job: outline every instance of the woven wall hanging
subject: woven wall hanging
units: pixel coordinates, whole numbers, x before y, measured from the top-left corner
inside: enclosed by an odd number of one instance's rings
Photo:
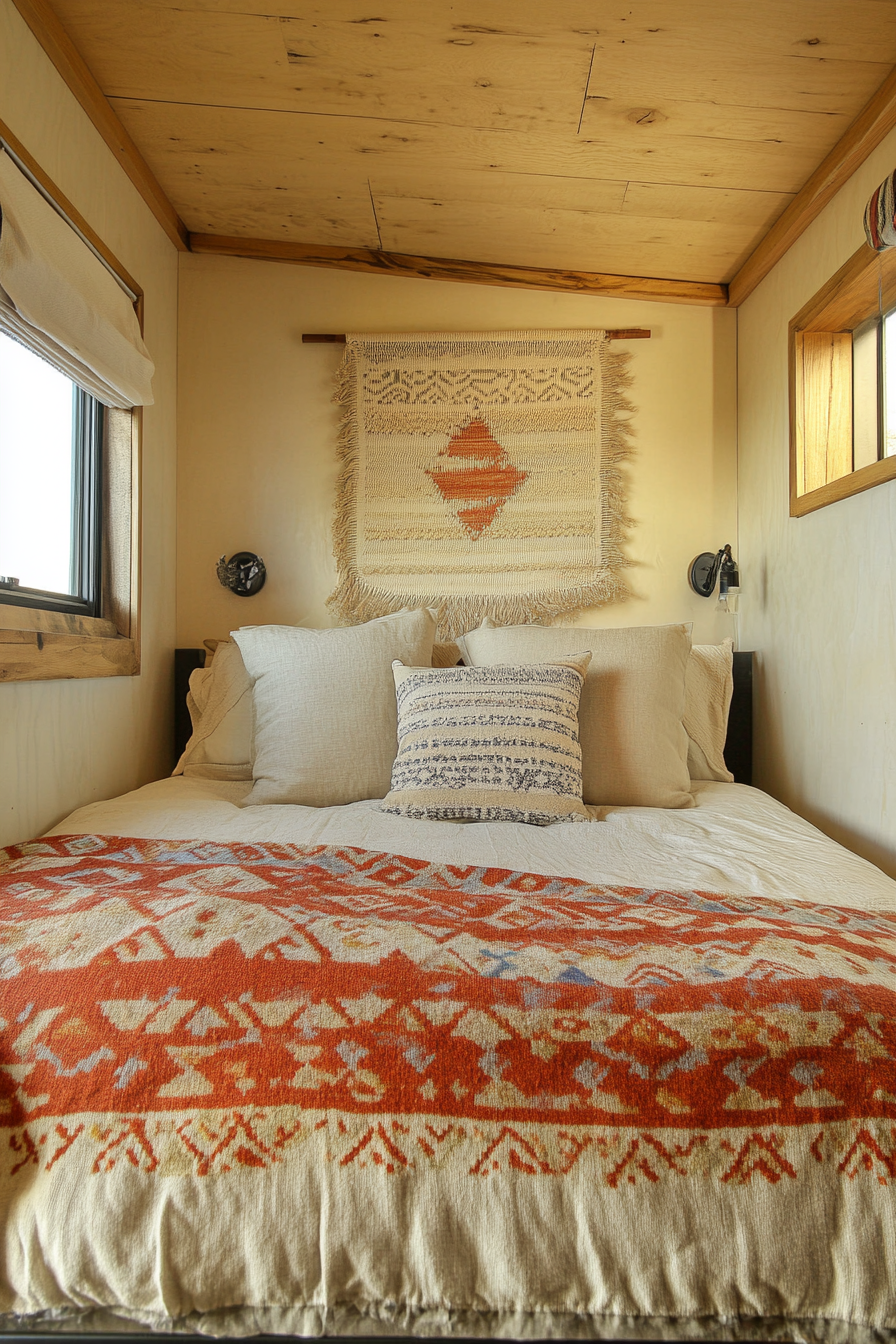
[[[328,601],[343,620],[354,624],[410,605],[438,608],[441,634],[447,638],[491,616],[502,623],[552,619],[565,612],[620,600],[630,591],[619,573],[627,563],[620,549],[628,525],[620,461],[629,454],[625,354],[610,352],[602,330],[448,334],[348,335],[335,398],[346,407],[338,441],[342,462],[336,502],[335,548],[340,582]]]

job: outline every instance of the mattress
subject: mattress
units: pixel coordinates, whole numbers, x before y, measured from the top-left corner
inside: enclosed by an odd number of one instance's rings
[[[507,822],[473,824],[418,821],[380,813],[377,799],[321,809],[298,806],[240,807],[252,784],[181,777],[159,780],[118,798],[89,805],[74,812],[48,834],[93,833],[163,839],[204,839],[303,844],[350,845],[447,863],[470,863],[600,882],[645,886],[696,887],[779,898],[797,898],[872,909],[896,909],[896,884],[873,865],[845,849],[765,793],[750,786],[699,781],[693,783],[694,809],[588,808],[597,825],[539,827]]]
[[[340,808],[240,807],[249,786],[177,778],[81,809],[42,839],[10,850],[0,868],[0,1197],[5,1255],[0,1297],[3,1329],[143,1327],[230,1336],[259,1333],[548,1338],[772,1339],[865,1342],[896,1339],[896,884],[754,788],[699,783],[692,810],[603,809],[591,825],[441,824],[384,816],[373,801]]]

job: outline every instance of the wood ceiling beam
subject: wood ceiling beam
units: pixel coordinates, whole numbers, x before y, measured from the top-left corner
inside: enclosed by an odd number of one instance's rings
[[[190,250],[195,253],[246,258],[381,274],[528,289],[546,290],[706,306],[725,306],[728,302],[728,289],[724,284],[520,266],[511,266],[455,259],[436,258],[351,247],[315,246],[278,240],[256,239],[192,233],[188,236]]]
[[[179,250],[188,251],[188,230],[107,99],[83,58],[47,0],[13,0],[15,6],[45,52],[168,236]]]
[[[729,285],[729,305],[736,308],[747,298],[872,152],[896,125],[896,68],[894,68],[863,110],[787,207],[731,281]]]

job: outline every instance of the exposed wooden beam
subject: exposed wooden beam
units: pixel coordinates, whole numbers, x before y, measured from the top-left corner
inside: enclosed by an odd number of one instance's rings
[[[14,0],[17,9],[48,56],[168,236],[179,250],[188,251],[188,232],[136,145],[126,130],[76,47],[47,0]]]
[[[436,258],[350,247],[315,246],[278,240],[256,239],[190,233],[189,245],[192,252],[419,278],[529,289],[548,290],[708,306],[726,306],[728,299],[727,286],[715,283],[502,265],[456,259]]]
[[[731,281],[729,287],[729,305],[737,307],[748,297],[870,154],[896,125],[896,68],[894,68],[863,110],[787,207]]]

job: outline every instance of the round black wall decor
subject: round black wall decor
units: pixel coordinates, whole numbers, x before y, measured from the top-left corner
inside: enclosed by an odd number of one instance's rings
[[[243,597],[253,596],[261,590],[266,580],[266,569],[263,560],[255,554],[247,551],[241,551],[233,555],[229,561],[222,555],[217,564],[217,576],[222,585],[238,596]]]

